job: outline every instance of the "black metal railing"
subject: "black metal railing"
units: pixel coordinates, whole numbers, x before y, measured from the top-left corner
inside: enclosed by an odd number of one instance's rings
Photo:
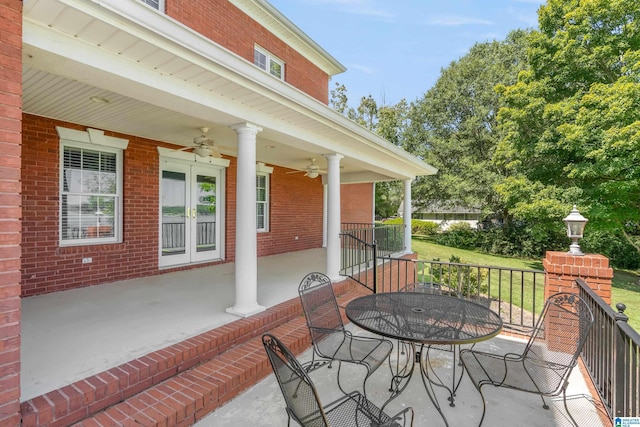
[[[628,317],[623,313],[625,308],[624,304],[617,304],[618,313],[599,296],[581,279],[577,279],[581,297],[585,299],[593,312],[595,319],[594,327],[587,340],[583,351],[582,358],[594,384],[611,419],[618,417],[640,417],[640,334],[627,324]]]
[[[376,243],[377,251],[378,256],[386,256],[404,251],[404,224],[356,223],[341,223],[341,234],[348,234],[370,245]]]
[[[491,307],[495,311],[500,313],[506,328],[516,332],[528,333],[532,330],[544,306],[544,270],[520,269],[447,262],[385,257],[386,267],[377,275],[376,292],[386,292],[395,291],[408,283],[419,282],[433,282],[443,284],[454,289],[462,296]]]
[[[341,223],[341,255],[340,274],[351,278],[376,293],[377,269],[373,267],[381,257],[404,251],[404,229],[402,224]]]
[[[341,249],[340,275],[349,277],[375,293],[376,291],[377,273],[377,269],[373,267],[377,258],[377,249],[375,241],[369,241],[362,239],[351,233],[340,233]]]

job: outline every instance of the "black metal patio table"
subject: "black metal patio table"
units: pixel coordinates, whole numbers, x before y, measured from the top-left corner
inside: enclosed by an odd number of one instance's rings
[[[399,344],[405,343],[409,345],[413,357],[409,357],[403,368],[398,368],[391,381],[391,396],[383,406],[383,408],[406,388],[413,374],[415,363],[419,363],[421,375],[427,394],[447,426],[449,425],[439,404],[433,386],[444,387],[449,391],[450,405],[454,406],[455,385],[450,389],[438,377],[436,382],[429,376],[429,346],[438,345],[451,345],[455,348],[462,344],[476,343],[493,337],[499,334],[503,324],[499,315],[486,307],[468,300],[447,295],[407,292],[395,292],[368,295],[354,299],[346,307],[346,316],[354,324],[368,331],[382,336],[399,340]],[[420,345],[420,350],[416,352],[416,345]],[[427,352],[421,351],[427,346]],[[456,362],[454,352],[454,367]]]

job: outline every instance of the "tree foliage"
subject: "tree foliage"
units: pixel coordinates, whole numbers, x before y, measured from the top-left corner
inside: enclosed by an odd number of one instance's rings
[[[495,90],[496,85],[514,84],[518,74],[525,66],[525,40],[526,32],[518,30],[511,33],[505,41],[497,41],[475,44],[467,54],[444,69],[434,87],[412,105],[410,111],[410,124],[405,135],[404,148],[421,157],[440,171],[437,175],[421,178],[414,184],[414,201],[421,206],[431,205],[446,206],[461,205],[466,207],[481,209],[488,213],[502,212],[503,207],[494,187],[504,178],[504,170],[491,161],[501,135],[497,127],[497,113],[502,104],[498,94]]]
[[[501,189],[501,195],[514,212],[526,214],[539,208],[543,193],[546,206],[554,205],[556,220],[569,210],[571,203],[578,203],[580,208],[591,220],[591,226],[622,228],[626,223],[640,221],[640,29],[638,25],[640,6],[637,0],[549,0],[539,11],[540,30],[530,33],[528,47],[529,68],[519,76],[517,83],[499,88],[507,107],[500,110],[499,119],[504,136],[496,154],[496,163],[508,171],[512,178]],[[529,188],[536,188],[536,200],[526,197]]]
[[[413,201],[419,206],[436,205],[446,207],[456,205],[477,208],[506,220],[507,227],[491,230],[478,238],[477,246],[532,256],[562,244],[562,219],[575,203],[590,221],[588,228],[598,232],[585,241],[590,250],[602,252],[627,266],[640,264],[638,252],[629,256],[629,247],[640,251],[638,242],[628,238],[629,231],[640,235],[640,41],[640,2],[636,0],[548,0],[539,10],[539,29],[534,31],[513,31],[505,40],[476,44],[467,54],[443,69],[435,86],[409,106],[404,100],[395,106],[379,106],[371,96],[361,98],[358,108],[349,107],[345,87],[338,84],[332,92],[332,106],[346,116],[439,169],[438,175],[418,178],[413,186]],[[402,200],[401,183],[379,183],[375,197],[387,217]],[[629,242],[611,244],[621,236]]]
[[[360,104],[354,109],[348,105],[347,88],[343,85],[336,83],[334,88],[331,92],[330,106],[334,109],[362,126],[375,133],[395,145],[402,146],[402,136],[409,123],[408,113],[409,109],[408,103],[403,99],[395,105],[379,107],[374,98],[370,95],[360,98]],[[375,200],[375,213],[377,217],[387,218],[397,213],[403,198],[403,190],[402,183],[397,181],[376,183]]]

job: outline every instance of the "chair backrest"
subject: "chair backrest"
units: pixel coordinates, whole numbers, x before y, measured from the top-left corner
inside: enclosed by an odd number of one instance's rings
[[[300,424],[304,426],[317,426],[324,427],[329,425],[321,405],[317,391],[313,383],[304,369],[286,346],[281,341],[271,334],[263,334],[262,341],[286,403],[286,409],[289,415]]]
[[[303,309],[313,344],[319,351],[318,346],[321,345],[322,341],[337,334],[344,336],[344,326],[330,279],[325,274],[314,272],[306,275],[301,282],[299,286],[299,293]],[[326,354],[322,350],[320,354]]]
[[[594,322],[593,313],[584,300],[574,293],[557,293],[549,297],[524,351],[525,366],[529,364],[538,367],[543,366],[547,368],[545,373],[536,368],[529,371],[540,371],[541,375],[545,375],[544,382],[559,392],[565,385],[569,375],[575,365]]]
[[[445,295],[452,295],[450,296],[460,297],[460,294],[455,290],[448,286],[449,285],[433,282],[414,282],[406,285],[401,291],[408,292],[428,293],[432,294]]]

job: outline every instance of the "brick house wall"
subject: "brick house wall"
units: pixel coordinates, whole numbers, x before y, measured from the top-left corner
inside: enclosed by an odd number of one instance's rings
[[[258,253],[269,255],[321,247],[323,239],[323,187],[321,178],[310,179],[302,174],[286,174],[286,169],[276,167],[270,177],[271,193],[269,233],[258,233]]]
[[[123,242],[116,244],[59,247],[59,138],[55,128],[59,126],[85,131],[83,126],[25,114],[23,118],[22,203],[24,207],[23,218],[22,296],[29,296],[116,281],[215,264],[213,263],[158,270],[158,254],[159,158],[156,147],[164,143],[106,131],[106,135],[130,140],[124,155]],[[300,174],[286,174],[287,169],[275,167],[270,179],[270,232],[258,233],[258,256],[264,256],[321,247],[323,227],[323,187],[320,179],[309,179]],[[235,218],[236,158],[230,158],[231,163],[226,172],[226,257],[225,262],[233,262],[235,253]],[[81,264],[84,257],[94,258],[92,264]]]
[[[374,209],[373,205],[374,195],[374,183],[361,183],[359,184],[345,184],[341,186],[341,222],[346,223],[372,223],[374,216]]]
[[[180,22],[242,57],[253,64],[254,59],[254,47],[256,43],[285,63],[285,81],[323,103],[328,105],[328,92],[329,76],[307,59],[245,14],[227,0],[212,0],[205,2],[198,0],[166,0],[165,13]]]
[[[20,299],[21,209],[20,186],[22,69],[22,2],[18,0],[0,0],[0,425],[8,427],[20,425],[20,322],[21,318]]]

